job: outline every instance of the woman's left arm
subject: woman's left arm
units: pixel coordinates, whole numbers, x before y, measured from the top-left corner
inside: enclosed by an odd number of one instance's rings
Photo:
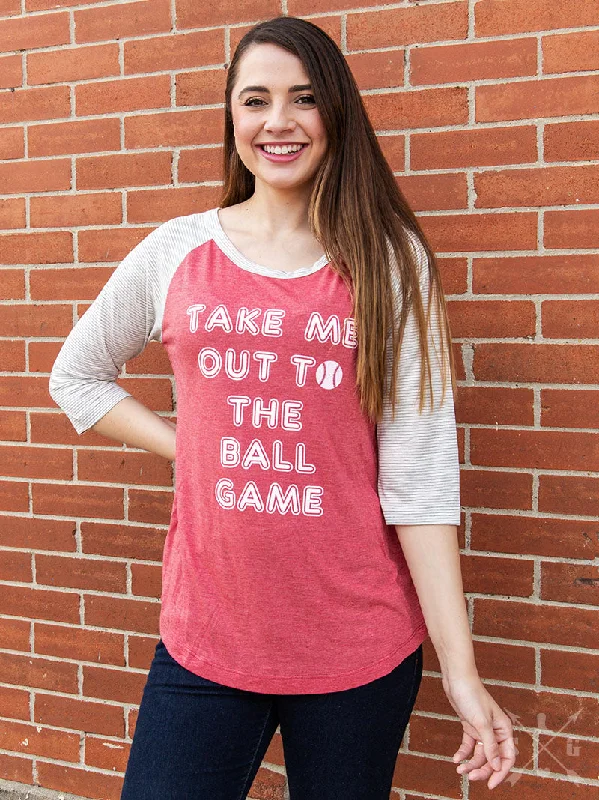
[[[460,718],[464,728],[462,743],[452,758],[457,761],[468,757],[474,744],[474,755],[469,763],[457,766],[458,773],[468,773],[469,780],[488,780],[488,788],[492,789],[502,781],[515,763],[515,750],[511,721],[482,684],[475,663],[472,641],[464,597],[456,525],[394,525],[419,599],[428,632],[440,662],[443,687],[450,703]],[[476,741],[482,741],[482,745],[475,746]]]

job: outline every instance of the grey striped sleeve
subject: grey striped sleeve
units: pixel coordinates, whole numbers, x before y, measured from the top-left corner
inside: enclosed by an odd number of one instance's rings
[[[386,523],[401,525],[424,524],[460,524],[459,463],[453,393],[448,373],[445,400],[440,405],[442,378],[436,315],[431,312],[431,368],[435,405],[433,411],[427,403],[420,415],[418,409],[419,399],[420,359],[418,333],[414,314],[409,312],[398,366],[396,420],[391,419],[391,402],[385,398],[382,421],[377,425],[378,454],[379,458],[378,492]],[[429,279],[426,253],[420,244],[414,240],[420,271],[420,282],[425,308],[428,295]],[[390,347],[386,366],[390,372],[392,365]]]

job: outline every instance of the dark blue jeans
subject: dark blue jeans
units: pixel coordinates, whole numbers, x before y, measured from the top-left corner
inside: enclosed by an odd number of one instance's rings
[[[264,694],[231,688],[197,676],[176,663],[160,639],[156,648],[141,703],[120,800],[245,800],[271,740],[279,724],[291,800],[389,800],[396,759],[420,685],[422,674],[422,645],[388,674],[371,682],[348,690],[317,694]]]

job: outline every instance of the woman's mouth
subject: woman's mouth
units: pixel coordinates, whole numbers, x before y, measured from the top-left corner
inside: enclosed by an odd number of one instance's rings
[[[257,145],[257,148],[266,159],[272,162],[288,162],[297,159],[306,148],[309,145],[305,142],[296,152],[280,153],[269,152],[265,150],[263,145]]]

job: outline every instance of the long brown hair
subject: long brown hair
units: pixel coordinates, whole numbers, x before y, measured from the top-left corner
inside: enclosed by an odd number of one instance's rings
[[[413,309],[420,343],[420,414],[424,407],[427,389],[432,410],[434,403],[431,369],[430,324],[432,312],[440,346],[442,382],[441,403],[446,393],[448,372],[455,392],[455,372],[447,312],[436,259],[381,150],[352,73],[338,46],[321,28],[306,20],[289,16],[279,16],[254,26],[241,38],[228,68],[225,95],[225,116],[222,208],[237,204],[253,196],[256,179],[241,160],[235,147],[230,95],[238,77],[239,62],[250,45],[272,43],[298,56],[307,72],[328,139],[328,150],[315,176],[309,206],[310,227],[335,269],[351,290],[357,343],[357,384],[362,410],[372,421],[381,421],[384,397],[387,391],[394,418],[397,393],[396,382],[401,345],[409,311]],[[420,283],[418,254],[412,243],[415,239],[427,257],[429,297],[425,313]],[[392,358],[391,384],[386,386],[386,364]]]

